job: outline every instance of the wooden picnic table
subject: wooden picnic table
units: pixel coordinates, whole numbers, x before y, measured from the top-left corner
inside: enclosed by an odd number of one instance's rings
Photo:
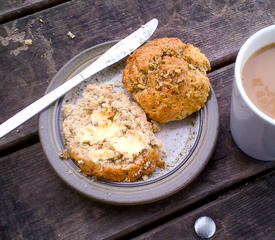
[[[67,61],[80,52],[92,46],[106,41],[123,38],[153,17],[159,18],[159,25],[153,37],[175,36],[200,48],[211,61],[212,70],[208,75],[218,100],[220,117],[220,129],[215,152],[203,172],[187,187],[170,197],[154,203],[136,206],[115,206],[97,202],[82,196],[62,182],[48,163],[39,141],[38,130],[38,116],[33,118],[0,140],[0,239],[198,239],[193,229],[194,221],[200,216],[211,216],[216,223],[217,231],[212,239],[275,239],[275,222],[274,191],[275,177],[274,172],[275,162],[265,162],[252,159],[240,151],[233,141],[230,132],[229,123],[231,92],[233,78],[234,64],[238,50],[247,38],[261,28],[275,24],[275,0],[207,1],[199,0],[195,1],[165,0],[154,1],[84,0],[10,0],[0,2],[0,117],[1,123],[43,95],[50,81],[57,72]],[[32,46],[25,45],[25,39],[32,39]],[[72,39],[66,35],[70,30],[76,37]]]

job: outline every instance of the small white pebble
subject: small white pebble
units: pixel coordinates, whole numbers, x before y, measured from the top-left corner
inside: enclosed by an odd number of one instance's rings
[[[75,35],[71,32],[69,31],[67,34],[67,36],[71,38],[71,39],[75,38]]]
[[[69,174],[72,174],[72,171],[71,170],[67,170],[65,171]]]
[[[84,164],[84,161],[83,160],[79,160],[78,163],[80,164]]]
[[[29,46],[32,45],[32,40],[30,39],[26,39],[25,42],[25,44]]]

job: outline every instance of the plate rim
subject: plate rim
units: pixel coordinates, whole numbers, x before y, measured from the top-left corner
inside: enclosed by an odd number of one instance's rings
[[[66,164],[66,160],[59,160],[59,152],[54,151],[54,146],[48,145],[53,139],[55,134],[50,134],[49,123],[53,123],[55,119],[51,118],[54,111],[59,101],[52,105],[40,114],[39,119],[39,137],[44,152],[50,164],[59,177],[67,184],[75,190],[88,197],[98,201],[116,205],[134,205],[154,202],[170,196],[190,184],[201,172],[207,164],[214,151],[217,140],[219,127],[219,113],[217,100],[214,91],[211,86],[211,88],[207,103],[203,106],[203,123],[201,135],[197,146],[194,150],[189,159],[185,162],[181,168],[166,178],[154,183],[142,186],[125,188],[113,186],[100,184],[95,181],[93,185],[89,179],[81,174],[74,172],[70,172],[71,167]],[[118,42],[118,40],[113,40],[98,44],[84,50],[68,61],[56,74],[51,81],[45,93],[46,94],[57,86],[54,85],[60,84],[67,80],[70,75],[78,68],[102,53],[108,49],[108,46],[111,46]],[[81,63],[78,62],[80,58],[85,58],[85,56],[94,53],[94,56]],[[114,189],[121,190],[118,192],[114,192]],[[58,161],[55,160],[57,155]],[[92,189],[93,186],[93,191],[87,191]]]

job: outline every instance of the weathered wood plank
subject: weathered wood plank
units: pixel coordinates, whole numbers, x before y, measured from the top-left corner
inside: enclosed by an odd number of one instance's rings
[[[211,216],[215,222],[217,230],[215,234],[211,239],[215,240],[222,239],[227,240],[236,239],[241,240],[274,239],[275,214],[274,201],[275,194],[274,190],[275,178],[275,173],[264,177],[255,182],[237,189],[225,195],[220,197],[216,200],[193,211],[152,230],[138,237],[134,238],[135,240],[166,239],[186,239],[190,240],[198,238],[194,231],[194,223],[197,218],[201,216]]]
[[[27,0],[29,1],[23,0],[10,0],[6,1],[1,1],[0,8],[0,24],[10,21],[14,20],[17,18],[19,18],[33,13],[56,5],[62,3],[69,1],[70,0]]]
[[[41,0],[32,0],[28,1],[20,0],[10,0],[8,1],[2,1],[0,7],[0,15],[1,17],[8,12],[15,11],[24,7],[32,5],[43,1]]]
[[[167,199],[157,203],[143,206],[127,207],[110,206],[94,202],[83,197],[65,185],[55,174],[46,161],[39,145],[34,145],[31,147],[23,150],[6,158],[1,160],[1,171],[0,181],[1,185],[0,196],[1,203],[0,208],[0,226],[2,239],[47,239],[54,239],[59,237],[63,239],[98,239],[119,237],[164,216],[184,208],[223,187],[226,185],[228,180],[232,182],[237,181],[241,170],[236,165],[234,170],[231,166],[233,175],[223,175],[227,172],[223,169],[218,169],[220,173],[217,178],[217,173],[208,167],[204,174],[186,189]],[[245,174],[241,174],[243,178],[267,168],[269,164],[261,163],[253,164],[245,161],[247,170]],[[232,160],[230,158],[225,163],[228,167],[228,162]],[[211,187],[207,186],[211,183]]]
[[[126,207],[113,206],[101,204],[85,198],[69,188],[58,178],[47,162],[39,144],[36,144],[0,159],[0,228],[3,235],[12,238],[38,239],[43,236],[48,239],[58,238],[59,234],[61,239],[92,239],[117,238],[143,227],[148,224],[185,208],[243,180],[267,170],[275,167],[275,162],[256,161],[243,154],[233,143],[229,130],[229,109],[231,93],[231,85],[233,73],[233,64],[210,74],[211,80],[217,94],[221,117],[221,128],[215,153],[206,168],[198,178],[186,188],[169,198],[156,203],[142,206]]]
[[[159,26],[153,37],[176,36],[187,42],[197,45],[210,59],[214,67],[220,65],[229,55],[232,62],[237,51],[246,38],[259,29],[274,23],[275,11],[275,2],[271,0],[261,1],[237,1],[233,2],[221,1],[212,1],[205,3],[205,1],[168,1],[164,0],[158,1],[78,1],[72,1],[55,7],[0,26],[0,89],[6,89],[0,92],[0,122],[4,121],[35,100],[42,96],[49,82],[54,75],[68,60],[81,51],[91,46],[109,40],[122,38],[152,17],[157,17],[159,21]],[[37,131],[37,116],[19,128],[19,133],[15,131],[0,140],[0,149],[9,146],[22,137]],[[77,36],[71,40],[65,35],[69,30]],[[24,45],[24,39],[33,39],[33,44],[29,46]],[[40,17],[45,23],[39,22]]]

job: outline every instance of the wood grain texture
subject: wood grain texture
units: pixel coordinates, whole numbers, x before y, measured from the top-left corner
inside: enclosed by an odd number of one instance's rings
[[[29,6],[43,1],[41,0],[28,0],[30,1],[22,0],[10,0],[8,1],[1,1],[0,10],[0,16],[4,15],[5,13],[13,11],[17,9],[19,9],[23,7]]]
[[[194,240],[199,239],[194,230],[194,223],[197,218],[201,216],[210,216],[216,222],[216,234],[210,239],[215,240],[223,239],[224,240],[233,240],[231,239],[245,240],[274,239],[275,233],[275,221],[274,217],[275,213],[274,203],[275,194],[274,190],[275,178],[275,173],[264,177],[255,182],[243,187],[237,189],[225,195],[220,197],[216,200],[174,220],[171,221],[134,239],[137,240],[151,240],[156,239],[160,240],[165,239],[175,239],[179,240],[183,239]]]
[[[10,21],[17,19],[15,18],[20,18],[22,17],[44,9],[47,8],[63,3],[70,0],[3,0],[5,1],[1,1],[0,8],[0,24]]]
[[[40,145],[36,144],[9,155],[0,159],[0,228],[3,238],[43,239],[43,236],[47,239],[114,239],[128,234],[164,217],[177,212],[222,190],[259,173],[275,167],[275,162],[256,161],[243,154],[233,142],[229,130],[229,109],[231,93],[231,86],[234,66],[233,64],[209,74],[219,102],[221,119],[221,128],[215,153],[206,168],[198,178],[186,188],[171,197],[155,203],[141,206],[120,207],[98,203],[83,197],[65,185],[56,175],[47,162]]]
[[[274,23],[275,11],[275,4],[273,0],[259,1],[207,1],[168,1],[164,0],[158,1],[104,1],[96,0],[78,1],[74,0],[66,3],[9,23],[0,26],[0,89],[6,89],[0,92],[0,122],[4,121],[43,95],[49,82],[59,69],[71,58],[88,47],[110,40],[122,38],[153,17],[157,17],[159,21],[159,26],[153,37],[176,36],[186,42],[190,42],[199,47],[209,58],[214,68],[230,56],[231,62],[242,43],[252,34],[261,28]],[[16,140],[20,142],[20,138],[32,134],[37,131],[37,116],[18,128],[19,132],[15,131],[0,140],[0,149],[13,144]],[[33,44],[27,47],[24,43],[24,39],[33,39]],[[69,30],[77,36],[73,39],[69,39],[66,34]],[[39,22],[40,17],[45,23]]]

